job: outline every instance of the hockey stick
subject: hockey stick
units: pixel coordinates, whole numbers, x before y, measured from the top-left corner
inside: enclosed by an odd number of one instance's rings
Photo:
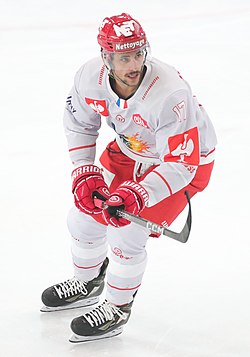
[[[118,216],[128,220],[139,225],[149,229],[153,232],[164,235],[168,237],[183,243],[186,243],[189,237],[192,221],[192,216],[190,198],[188,191],[184,191],[188,202],[188,213],[186,221],[184,226],[180,233],[176,232],[175,232],[163,226],[145,219],[139,216],[134,215],[123,210],[117,210],[117,212]],[[97,207],[104,208],[105,208],[105,202],[97,198],[94,199],[94,200]]]

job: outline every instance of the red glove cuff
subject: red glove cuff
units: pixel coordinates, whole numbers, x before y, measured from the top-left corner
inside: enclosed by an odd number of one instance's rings
[[[74,198],[75,206],[81,211],[87,214],[91,215],[98,214],[102,212],[102,208],[96,206],[95,201],[95,197],[104,201],[108,199],[110,195],[107,184],[105,182],[102,173],[102,169],[96,166],[92,165],[84,165],[73,170],[72,175],[72,181],[73,179],[72,187],[72,191]]]
[[[139,209],[141,210],[144,208],[149,198],[148,192],[146,190],[142,185],[137,182],[130,180],[126,180],[128,181],[125,181],[118,187],[119,191],[123,189],[128,189],[135,193],[138,198],[140,201],[141,208]]]
[[[75,188],[78,180],[84,177],[86,177],[90,175],[95,175],[103,177],[102,176],[102,169],[94,165],[88,164],[90,165],[87,165],[81,166],[73,170],[71,175],[72,181],[72,190],[73,192]]]

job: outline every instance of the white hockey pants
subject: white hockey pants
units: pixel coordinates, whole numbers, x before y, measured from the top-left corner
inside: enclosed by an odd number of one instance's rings
[[[110,261],[107,272],[107,285],[106,298],[111,302],[117,305],[121,305],[132,301],[133,296],[140,286],[147,262],[146,243],[149,236],[149,230],[132,223],[124,227],[118,228],[110,226],[105,226],[95,221],[92,217],[80,212],[77,208],[73,207],[70,211],[68,217],[68,227],[72,237],[72,253],[75,275],[80,281],[87,281],[91,280],[99,274],[99,270],[103,262],[108,254]]]

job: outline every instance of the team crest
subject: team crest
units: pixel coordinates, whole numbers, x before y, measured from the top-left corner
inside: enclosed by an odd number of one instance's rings
[[[197,166],[199,163],[199,142],[198,131],[196,127],[195,127],[181,134],[178,134],[169,138],[168,141],[169,149],[170,153],[164,156],[164,162],[179,162],[185,164],[193,165]]]

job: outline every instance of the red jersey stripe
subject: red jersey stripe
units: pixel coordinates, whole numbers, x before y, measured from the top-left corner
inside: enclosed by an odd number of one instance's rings
[[[172,194],[172,190],[169,184],[166,180],[160,173],[156,171],[152,171],[152,173],[154,173],[158,175],[164,182],[168,188],[168,189],[170,193],[171,196]]]
[[[69,152],[73,151],[78,150],[89,148],[96,146],[96,143],[93,144],[85,146],[81,146],[69,149]]]
[[[201,157],[206,157],[213,153],[215,150],[215,148],[206,154],[202,154]]]

